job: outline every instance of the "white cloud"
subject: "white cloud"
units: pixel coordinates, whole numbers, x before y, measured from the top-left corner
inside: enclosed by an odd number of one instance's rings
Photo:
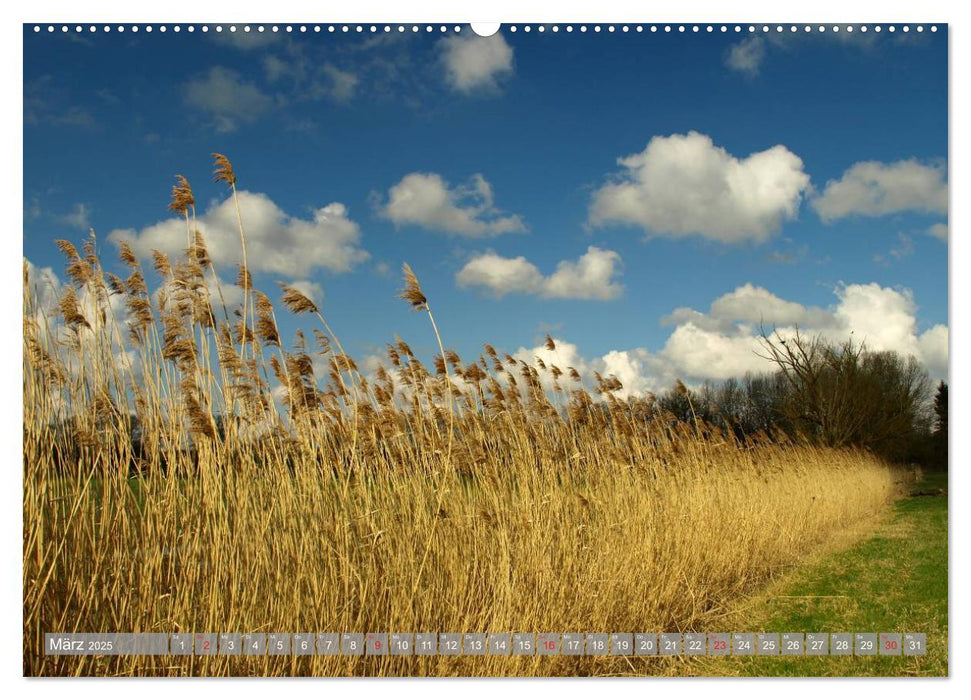
[[[647,233],[677,237],[697,235],[727,243],[747,241],[763,242],[778,230],[783,221],[795,218],[803,193],[809,186],[809,177],[804,173],[801,159],[781,145],[739,159],[713,143],[709,136],[692,131],[685,135],[659,136],[652,138],[644,151],[617,160],[624,169],[593,194],[588,220],[592,225],[625,224],[642,227]]]
[[[944,242],[948,241],[949,228],[947,223],[935,223],[926,230],[926,234],[936,238]]]
[[[678,326],[689,324],[708,331],[730,333],[738,322],[755,325],[762,324],[768,327],[774,325],[811,327],[823,327],[829,324],[831,314],[827,310],[816,307],[809,307],[782,299],[763,287],[745,284],[718,298],[712,303],[707,314],[688,308],[678,308],[662,319],[662,324]]]
[[[722,380],[743,375],[747,372],[771,371],[773,367],[756,353],[762,351],[757,335],[751,332],[739,333],[722,333],[701,328],[690,322],[675,328],[659,355],[668,375],[684,379],[685,381]],[[669,388],[670,380],[663,385]]]
[[[475,256],[456,275],[456,281],[459,287],[481,287],[498,297],[511,293],[533,294],[546,298],[592,300],[609,300],[619,297],[623,292],[623,287],[615,280],[621,260],[619,253],[590,246],[584,254],[574,262],[566,260],[558,263],[555,271],[548,276],[544,276],[537,267],[522,256],[507,258],[490,252]]]
[[[838,180],[828,180],[821,194],[812,201],[812,205],[825,223],[853,215],[876,217],[906,211],[914,211],[937,214],[946,214],[948,202],[948,187],[945,180],[946,174],[944,166],[936,164],[926,165],[912,159],[886,163],[873,161],[859,162],[850,167]]]
[[[519,348],[514,356],[534,366],[538,356],[547,364],[576,367],[589,388],[593,385],[593,371],[615,375],[625,387],[617,396],[621,398],[669,389],[677,378],[695,385],[707,380],[719,381],[753,372],[773,371],[774,365],[763,357],[765,351],[760,342],[759,320],[765,319],[767,332],[777,331],[783,337],[792,336],[797,325],[802,334],[809,337],[817,335],[834,342],[843,342],[850,338],[874,351],[895,351],[905,356],[912,355],[922,362],[933,379],[946,378],[948,369],[948,327],[939,324],[919,333],[916,316],[917,308],[910,292],[873,284],[847,284],[834,290],[837,302],[830,308],[810,307],[782,299],[759,287],[744,285],[716,299],[707,313],[680,308],[665,319],[676,326],[658,351],[640,347],[613,350],[592,358],[582,357],[576,345],[555,337],[556,351],[549,351],[542,344],[532,348]],[[548,387],[552,380],[541,372]]]
[[[933,378],[938,379],[945,379],[947,374],[949,351],[948,345],[949,337],[948,327],[942,324],[938,324],[921,333],[918,338],[919,355],[923,360]]]
[[[621,351],[613,350],[605,354],[594,364],[600,367],[601,376],[615,376],[623,385],[622,389],[614,393],[618,398],[623,399],[633,396],[642,396],[653,390],[659,389],[656,382],[658,367],[656,360],[646,351],[642,349],[635,349]]]
[[[882,287],[876,283],[847,285],[836,290],[840,301],[834,313],[840,332],[853,332],[857,342],[864,342],[872,350],[893,350],[906,354],[919,355],[916,331],[917,326],[916,313],[917,308],[910,290],[899,291],[889,287]]]
[[[508,233],[526,232],[527,228],[519,215],[502,215],[494,206],[493,188],[481,174],[474,175],[466,185],[451,188],[440,174],[415,172],[404,176],[399,182],[390,188],[388,202],[381,209],[381,214],[397,225],[414,225],[451,234],[472,237],[485,237]]]
[[[212,117],[214,126],[218,132],[225,133],[235,131],[240,123],[251,123],[273,106],[273,100],[256,85],[243,79],[236,71],[215,65],[205,74],[192,79],[184,86],[184,98],[187,105],[199,109]]]
[[[456,91],[466,93],[477,91],[494,91],[498,89],[500,79],[511,74],[513,69],[513,50],[500,33],[485,38],[471,33],[464,35],[453,35],[441,41],[447,83]]]
[[[586,358],[581,355],[577,345],[559,337],[553,337],[555,350],[549,350],[544,343],[531,348],[521,347],[512,354],[515,358],[537,368],[537,357],[548,367],[555,366],[565,373],[559,380],[560,387],[571,390],[579,387],[567,376],[568,368],[573,368],[578,372],[585,387],[589,390],[595,386],[595,371],[605,378],[613,374],[624,386],[613,394],[621,400],[661,389],[663,385],[659,384],[660,370],[658,359],[643,348],[618,351],[614,349],[599,357]],[[548,390],[554,386],[552,374],[540,369],[539,375],[542,383]]]
[[[843,342],[849,337],[875,351],[887,350],[918,357],[934,376],[946,374],[946,342],[942,363],[939,344],[932,340],[943,332],[946,338],[947,329],[941,325],[920,335],[917,330],[917,307],[909,290],[899,290],[870,283],[843,285],[834,290],[838,301],[832,308],[809,307],[783,300],[761,288],[745,285],[713,302],[710,313],[691,319],[684,316],[660,353],[678,372],[695,379],[722,379],[756,369],[761,361],[754,354],[758,348],[759,322],[764,320],[767,332],[775,326],[783,337],[792,334],[796,326],[806,336],[820,335],[834,342]]]
[[[725,58],[726,65],[733,70],[752,76],[758,75],[765,53],[765,44],[763,39],[757,36],[753,36],[731,46]]]
[[[468,262],[456,275],[456,282],[459,287],[482,287],[499,297],[509,293],[535,294],[540,292],[544,278],[538,268],[523,256],[508,258],[490,252],[478,255]]]
[[[318,268],[335,272],[346,272],[370,257],[360,246],[361,233],[357,224],[349,218],[346,207],[337,202],[315,210],[309,220],[288,215],[266,195],[242,190],[238,192],[240,212],[245,232],[248,262],[252,273],[267,272],[300,279]],[[237,220],[232,198],[228,198],[222,202],[215,204],[197,219],[197,225],[204,235],[213,261],[218,266],[236,265],[242,261]],[[172,218],[137,231],[126,229],[112,231],[107,238],[114,242],[128,241],[139,257],[147,261],[152,250],[157,249],[174,256],[181,255],[185,246],[186,230],[184,219]]]

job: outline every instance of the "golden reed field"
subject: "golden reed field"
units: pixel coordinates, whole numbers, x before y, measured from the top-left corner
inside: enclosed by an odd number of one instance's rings
[[[43,655],[44,632],[580,632],[714,630],[738,601],[845,530],[883,511],[896,494],[893,471],[874,455],[758,436],[745,441],[701,423],[676,423],[649,398],[621,399],[618,379],[600,376],[591,394],[571,368],[517,361],[486,344],[480,358],[461,358],[443,344],[418,280],[406,265],[403,303],[428,316],[439,354],[427,368],[398,337],[388,346],[386,367],[368,375],[346,354],[318,305],[297,290],[283,285],[280,308],[253,286],[245,262],[245,221],[240,221],[242,303],[237,312],[224,306],[203,236],[193,227],[194,201],[187,181],[178,179],[171,207],[186,219],[186,255],[177,261],[157,252],[151,262],[163,285],[150,290],[143,261],[121,246],[127,279],[103,271],[93,237],[80,247],[62,240],[68,281],[48,309],[24,266],[24,673],[28,675],[577,675],[661,672],[671,660],[613,657],[56,657]],[[307,329],[292,342],[281,339],[276,320],[281,313],[301,314]],[[228,160],[217,156],[217,177],[235,194],[235,175]]]

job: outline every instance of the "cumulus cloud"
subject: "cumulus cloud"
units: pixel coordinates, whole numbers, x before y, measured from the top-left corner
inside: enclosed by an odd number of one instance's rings
[[[914,211],[935,214],[946,214],[948,204],[948,189],[945,169],[942,164],[924,164],[912,159],[887,163],[867,161],[854,164],[838,179],[828,181],[821,194],[812,200],[812,205],[824,223],[855,215],[873,217],[908,211]]]
[[[474,256],[456,275],[456,281],[459,287],[479,287],[498,297],[511,293],[532,294],[546,298],[590,300],[609,300],[619,297],[623,292],[623,287],[615,280],[622,259],[617,252],[589,246],[586,253],[575,261],[564,260],[558,263],[554,272],[547,276],[543,275],[535,265],[522,256],[507,258],[490,252]]]
[[[447,83],[453,90],[463,93],[498,90],[500,79],[512,74],[513,69],[513,50],[500,33],[485,38],[471,33],[449,37],[440,41]]]
[[[678,308],[662,319],[662,324],[677,326],[689,323],[706,331],[731,332],[736,323],[775,325],[791,325],[821,327],[829,324],[830,312],[818,307],[808,307],[780,298],[764,288],[749,283],[719,297],[711,305],[706,314],[689,308]]]
[[[397,225],[413,225],[454,235],[473,237],[486,237],[509,233],[525,232],[527,228],[519,215],[504,215],[494,207],[494,196],[491,184],[480,174],[473,175],[468,183],[452,188],[439,174],[414,172],[404,176],[399,182],[390,188],[387,203],[381,207],[380,213]]]
[[[733,70],[752,76],[758,75],[765,53],[765,43],[761,37],[753,36],[731,46],[726,54],[725,61],[726,65]]]
[[[696,379],[723,379],[757,369],[762,361],[757,356],[760,323],[764,323],[767,329],[776,328],[782,336],[791,335],[797,326],[805,335],[820,335],[835,342],[845,341],[849,337],[875,351],[891,350],[920,359],[934,376],[946,375],[946,326],[936,326],[922,333],[918,332],[917,307],[909,290],[899,290],[870,283],[843,285],[835,289],[837,303],[829,308],[811,307],[780,299],[762,288],[744,285],[714,301],[709,312],[692,318],[683,315],[660,354],[679,372]],[[943,354],[939,346],[942,335],[945,339]]]
[[[618,398],[624,399],[660,389],[659,378],[663,370],[657,357],[642,348],[626,350],[612,350],[601,356],[587,358],[581,354],[577,345],[565,339],[553,336],[555,350],[548,349],[545,342],[533,347],[520,347],[512,354],[516,359],[533,366],[538,366],[537,358],[547,366],[556,366],[565,373],[571,368],[577,371],[584,386],[589,389],[595,386],[595,372],[604,377],[615,376],[624,386],[613,394]],[[548,390],[554,386],[551,374],[541,371],[539,377]],[[561,387],[576,388],[575,383],[568,378],[560,378]]]
[[[253,122],[273,106],[273,99],[262,91],[257,85],[242,78],[236,71],[215,65],[206,73],[189,80],[184,87],[184,100],[188,106],[201,110],[212,118],[214,127],[218,132],[225,133],[235,131],[240,124]]]
[[[768,361],[758,355],[762,350],[757,336],[752,333],[723,333],[702,328],[691,322],[677,327],[669,337],[659,355],[667,375],[681,378],[688,382],[707,380],[719,381],[753,372],[771,371],[772,367]],[[672,384],[670,379],[663,386],[668,387]]]
[[[842,342],[850,338],[874,351],[890,350],[920,359],[933,379],[946,379],[948,371],[948,328],[940,323],[920,332],[917,320],[917,307],[909,290],[900,290],[872,283],[844,285],[835,289],[835,303],[827,308],[805,306],[779,297],[760,287],[744,285],[714,300],[707,313],[679,308],[664,320],[674,327],[661,348],[655,351],[641,347],[613,350],[596,357],[583,357],[576,344],[555,337],[556,351],[550,351],[542,344],[530,348],[520,347],[514,356],[533,365],[539,356],[546,364],[576,368],[589,387],[593,384],[593,373],[616,376],[625,386],[617,395],[621,398],[669,389],[677,378],[695,386],[706,380],[719,381],[753,372],[773,371],[774,365],[763,357],[765,353],[760,341],[760,324],[763,320],[767,331],[776,330],[783,337],[792,336],[797,328],[805,336],[819,335],[834,342]]]
[[[589,211],[589,223],[594,226],[623,224],[641,227],[649,234],[677,237],[696,235],[727,243],[748,241],[763,242],[778,230],[784,220],[795,218],[804,192],[809,186],[809,177],[804,173],[802,160],[781,144],[740,159],[715,145],[709,136],[692,131],[686,135],[654,136],[642,152],[618,159],[623,169],[594,194]]]
[[[361,233],[357,223],[350,219],[344,204],[332,203],[314,210],[309,220],[293,216],[286,213],[265,194],[240,190],[238,194],[240,213],[245,229],[248,262],[252,273],[268,272],[294,279],[306,277],[314,270],[322,269],[334,272],[346,272],[371,256],[360,247]],[[235,265],[242,261],[236,213],[231,197],[215,204],[197,219],[197,226],[205,236],[211,257],[217,266]],[[185,245],[186,231],[184,219],[172,218],[139,230],[123,229],[112,231],[107,238],[115,243],[127,241],[141,258],[147,259],[155,248],[173,256],[180,255]]]

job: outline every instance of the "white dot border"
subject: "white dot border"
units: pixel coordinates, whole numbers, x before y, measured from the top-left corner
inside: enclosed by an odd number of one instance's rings
[[[613,34],[648,33],[710,34],[727,32],[757,34],[796,32],[825,34],[883,32],[895,33],[899,30],[903,33],[936,33],[939,29],[938,25],[909,24],[869,25],[838,24],[800,25],[764,24],[760,25],[650,24],[511,24],[502,25],[510,33],[570,34],[575,33]],[[79,34],[140,32],[151,33],[211,32],[220,33],[254,33],[321,34],[396,33],[457,34],[464,32],[474,33],[468,26],[443,24],[437,25],[406,24],[390,25],[334,24],[262,25],[238,24],[167,25],[137,24],[101,25],[75,25],[35,24],[32,28],[35,34],[75,33]]]

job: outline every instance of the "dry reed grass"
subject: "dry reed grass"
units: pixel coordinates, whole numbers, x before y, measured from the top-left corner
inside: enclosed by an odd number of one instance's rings
[[[440,351],[430,372],[400,337],[388,346],[389,366],[366,378],[341,345],[315,302],[284,284],[282,302],[290,311],[317,318],[312,344],[301,332],[290,348],[281,338],[273,305],[241,267],[246,289],[242,314],[214,313],[206,276],[214,274],[202,234],[192,229],[192,190],[181,176],[173,193],[173,205],[189,226],[184,260],[154,260],[163,288],[152,296],[141,263],[126,245],[119,251],[128,279],[104,273],[92,239],[79,251],[62,241],[70,281],[53,310],[39,308],[37,291],[25,272],[24,391],[24,673],[30,675],[543,675],[655,672],[677,661],[611,658],[328,658],[47,657],[41,652],[44,632],[174,632],[476,631],[591,632],[710,629],[734,602],[847,527],[880,512],[896,493],[888,466],[866,453],[820,449],[792,441],[740,440],[703,424],[675,424],[648,398],[621,399],[618,378],[597,376],[596,398],[585,390],[575,369],[519,362],[489,346],[471,363],[444,347],[416,275],[406,266],[404,300],[429,315]],[[235,190],[233,167],[220,155],[216,176]],[[128,311],[120,321],[112,306]]]

